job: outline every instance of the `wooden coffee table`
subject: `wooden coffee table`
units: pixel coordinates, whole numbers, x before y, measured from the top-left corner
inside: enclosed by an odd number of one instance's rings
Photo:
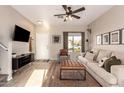
[[[65,60],[61,62],[60,65],[60,80],[75,80],[73,79],[62,78],[62,71],[65,70],[80,70],[78,71],[83,70],[84,73],[84,75],[82,75],[83,73],[81,75],[83,76],[82,79],[78,79],[79,80],[86,80],[86,70],[85,66],[77,61],[71,60]],[[77,79],[76,79],[76,80],[77,80]]]

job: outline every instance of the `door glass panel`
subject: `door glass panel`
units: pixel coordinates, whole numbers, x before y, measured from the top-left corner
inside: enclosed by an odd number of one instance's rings
[[[81,36],[74,36],[74,52],[80,52],[81,50]]]
[[[81,52],[81,33],[69,33],[68,38],[68,51],[71,52]]]

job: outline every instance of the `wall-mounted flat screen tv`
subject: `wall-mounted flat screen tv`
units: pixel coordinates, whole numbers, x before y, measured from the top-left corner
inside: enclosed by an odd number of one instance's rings
[[[14,35],[13,40],[15,41],[28,42],[29,41],[30,33],[30,32],[25,29],[22,28],[16,25],[15,26]]]

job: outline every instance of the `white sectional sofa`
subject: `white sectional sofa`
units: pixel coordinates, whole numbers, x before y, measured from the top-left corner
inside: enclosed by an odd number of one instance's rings
[[[116,86],[114,87],[120,86],[120,87],[124,86],[124,64],[123,66],[124,62],[124,53],[118,53],[111,51],[99,49],[94,49],[92,50],[95,56],[95,57],[94,61],[88,58],[82,56],[82,55],[78,57],[79,61],[80,62],[84,64],[86,68],[87,71],[102,85],[100,86],[107,87],[112,87]],[[122,64],[120,65],[112,65],[111,68],[111,72],[108,72],[103,68],[98,65],[99,64],[98,61],[99,60],[103,57],[108,57],[108,58],[112,56],[116,56],[119,60],[120,59]]]

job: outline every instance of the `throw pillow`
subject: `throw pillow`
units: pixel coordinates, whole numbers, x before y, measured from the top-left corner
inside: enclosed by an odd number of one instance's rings
[[[88,52],[87,52],[85,56],[86,59],[93,61],[95,54]]]
[[[98,62],[104,57],[110,58],[111,52],[111,51],[104,50],[100,50],[97,57],[96,61]]]
[[[86,51],[83,56],[84,58],[85,56],[88,51]]]
[[[103,57],[98,63],[99,66],[102,67],[103,67],[104,63],[108,58],[107,57]]]
[[[116,58],[117,57],[113,56],[111,57],[105,61],[103,67],[106,71],[110,72],[110,69],[112,65],[120,65],[121,64],[121,60]]]
[[[90,53],[93,53],[93,51],[90,51]]]
[[[93,54],[93,51],[89,51],[87,50],[84,54],[83,56],[84,58],[88,51],[89,52]]]
[[[94,59],[95,62],[97,59],[97,57],[99,53],[100,49],[94,48],[90,50],[94,52],[92,53],[95,54]]]

